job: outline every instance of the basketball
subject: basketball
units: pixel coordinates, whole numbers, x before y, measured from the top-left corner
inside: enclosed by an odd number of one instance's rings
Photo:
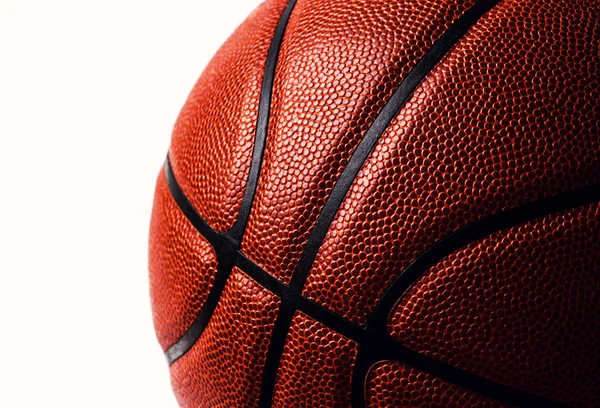
[[[173,390],[181,407],[600,407],[600,1],[587,0],[265,0],[226,41],[200,76],[175,123],[170,148],[156,185],[149,242],[150,287],[155,331],[169,365]]]

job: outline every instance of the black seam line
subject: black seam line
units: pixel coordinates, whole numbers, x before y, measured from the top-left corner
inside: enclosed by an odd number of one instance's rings
[[[222,238],[219,233],[214,230],[197,212],[183,192],[174,175],[172,169],[169,156],[168,155],[164,164],[164,172],[169,190],[172,196],[185,216],[207,241],[215,248],[220,246]]]
[[[165,354],[168,364],[171,365],[190,350],[200,337],[207,325],[219,301],[221,294],[224,289],[232,268],[218,266],[213,285],[206,300],[196,318],[190,327],[181,338],[166,351]]]
[[[244,234],[247,223],[256,192],[264,154],[268,130],[274,81],[279,52],[290,15],[296,3],[296,0],[291,0],[287,5],[281,16],[272,40],[265,65],[257,118],[256,129],[252,159],[243,200],[236,221],[228,234],[235,240],[240,242]]]
[[[184,355],[195,343],[201,335],[217,305],[219,299],[234,265],[260,285],[278,296],[283,300],[289,297],[289,287],[265,271],[249,259],[239,250],[235,249],[237,244],[228,238],[226,234],[222,234],[213,230],[197,212],[181,189],[172,171],[168,155],[164,167],[165,176],[169,190],[176,203],[184,215],[207,241],[214,247],[220,261],[218,265],[214,283],[204,304],[193,323],[183,336],[164,353],[170,365]],[[339,315],[318,304],[302,296],[298,296],[296,300],[298,309],[302,311],[311,317],[343,335],[356,341],[363,335],[360,327]]]
[[[415,65],[382,109],[357,147],[336,183],[317,220],[293,274],[288,296],[283,300],[268,350],[260,396],[260,407],[267,407],[271,405],[276,375],[287,335],[294,314],[298,307],[298,299],[313,263],[332,222],[347,193],[367,158],[393,119],[415,90],[428,74],[475,23],[501,0],[479,0],[452,24]]]
[[[168,363],[172,364],[186,353],[197,341],[206,327],[217,305],[228,279],[237,256],[238,249],[244,233],[256,191],[259,176],[261,169],[268,128],[275,71],[280,48],[288,21],[297,0],[291,0],[283,12],[274,33],[268,53],[264,72],[258,111],[253,153],[244,195],[237,218],[231,230],[225,233],[218,233],[207,224],[193,207],[179,186],[173,174],[168,155],[165,165],[165,172],[171,194],[184,214],[215,249],[218,265],[215,280],[204,304],[190,327],[182,337],[165,352]]]
[[[394,306],[425,272],[445,257],[466,246],[499,231],[552,214],[600,201],[600,185],[593,185],[562,193],[552,197],[542,199],[492,215],[482,220],[474,222],[463,228],[443,238],[420,255],[404,269],[383,295],[365,326],[372,328],[382,328],[386,326],[388,317]]]
[[[236,266],[257,283],[263,287],[281,298],[283,298],[288,293],[288,287],[283,283],[265,271],[249,259],[242,253],[238,251],[236,262]]]
[[[358,343],[359,347],[352,379],[352,397],[353,405],[362,407],[364,403],[364,391],[362,385],[371,365],[381,361],[397,361],[425,372],[462,387],[492,398],[519,406],[564,406],[555,402],[510,388],[421,354],[404,346],[392,339],[385,327],[368,324],[362,327],[352,322],[305,297],[298,295],[294,300],[295,308],[331,329]],[[553,213],[600,201],[600,185],[595,185],[534,202],[490,217],[497,219],[509,219],[516,225]],[[262,269],[239,251],[235,251],[226,259],[235,259],[235,265],[261,286],[282,298],[288,298],[290,294],[289,287]],[[233,261],[228,265],[219,265],[215,283],[203,309],[197,319],[201,324],[195,323],[184,337],[186,342],[193,345],[204,329],[218,301],[219,295],[226,282],[232,268]],[[167,162],[164,168],[170,191],[179,206],[187,209],[185,214],[196,227],[207,224],[197,214],[179,187]],[[188,351],[182,340],[167,350],[167,359],[172,363]],[[223,247],[217,241],[223,237],[209,227],[204,232],[212,233],[216,248]],[[281,330],[288,330],[289,326],[281,326]],[[487,225],[490,219],[480,221]],[[503,229],[512,227],[514,225],[505,225]],[[445,240],[457,234],[450,234]]]
[[[404,105],[418,86],[432,70],[469,29],[473,25],[488,11],[501,0],[480,0],[460,17],[448,29],[433,45],[409,73],[380,112],[359,144],[335,185],[320,214],[304,249],[294,273],[290,286],[300,292],[323,241],[336,214],[346,195],[367,158],[393,119]]]
[[[364,332],[363,328],[340,315],[317,303],[301,295],[299,295],[295,301],[297,302],[297,309],[317,321],[348,338],[358,342],[362,339]],[[238,252],[236,266],[252,279],[266,289],[283,299],[290,296],[290,290],[288,286],[271,275],[240,252]]]
[[[366,342],[360,344],[352,378],[352,399],[354,408],[365,406],[363,385],[370,367],[378,361],[395,360],[416,368],[450,382],[483,395],[517,406],[554,406],[558,407],[566,405],[508,387],[433,359],[405,347],[393,340],[387,329],[387,322],[394,307],[403,296],[427,270],[449,255],[472,243],[498,232],[543,217],[600,201],[600,184],[573,190],[504,211],[475,222],[443,238],[416,258],[409,266],[402,271],[383,296],[364,327],[368,338]],[[377,343],[377,336],[384,339],[383,343],[371,346]]]
[[[370,368],[376,363],[386,361],[395,361],[434,376],[450,383],[492,399],[520,407],[566,407],[567,405],[509,387],[456,367],[444,362],[432,358],[410,349],[398,343],[387,332],[383,335],[369,330],[366,340],[359,345],[359,349],[352,378],[352,389],[351,393],[353,407],[365,407],[364,386]]]
[[[370,367],[380,361],[396,361],[437,377],[448,382],[491,398],[517,406],[531,406],[564,407],[560,403],[541,397],[511,388],[462,369],[412,350],[403,345],[392,338],[386,328],[381,331],[358,325],[303,296],[298,296],[296,309],[341,335],[358,343],[359,351],[355,364],[353,379],[358,384],[363,384]],[[238,251],[238,258],[236,265],[252,279],[265,288],[282,298],[289,295],[289,287],[269,274]],[[353,387],[352,392],[355,393],[357,387]],[[353,399],[362,398],[360,395]]]
[[[400,361],[467,388],[473,388],[472,384],[484,384],[480,388],[489,388],[485,395],[497,395],[497,399],[511,401],[543,402],[545,406],[562,406],[557,403],[514,390],[435,360],[407,348],[394,341],[386,331],[384,336],[374,340],[367,340],[367,328],[363,328],[291,290],[288,286],[277,280],[245,257],[237,248],[237,240],[232,240],[228,234],[220,234],[214,230],[199,216],[181,190],[174,177],[167,157],[165,172],[171,194],[184,214],[215,249],[219,259],[227,259],[219,263],[217,277],[206,302],[193,325],[177,344],[172,346],[166,353],[170,364],[186,353],[198,339],[205,327],[216,306],[234,263],[259,284],[282,298],[282,312],[277,319],[290,322],[280,326],[278,335],[276,326],[273,337],[280,336],[285,340],[294,311],[299,310],[333,330],[359,343],[359,354],[357,358],[357,366],[366,360],[364,374],[365,376],[371,364],[383,360],[391,360]],[[364,377],[359,369],[354,371],[353,382],[353,403],[354,399],[355,384],[364,384]],[[374,341],[378,343],[375,347],[368,347],[364,353],[365,345]],[[261,402],[261,406],[270,406],[271,397],[266,404]],[[252,166],[256,163],[256,146]],[[520,400],[510,396],[521,395]],[[275,377],[270,382],[274,384]],[[251,198],[248,210],[252,203]],[[507,400],[504,395],[509,395]]]
[[[276,378],[280,360],[285,344],[285,343],[297,305],[297,296],[289,296],[294,294],[288,292],[287,296],[282,299],[281,305],[272,334],[263,371],[263,377],[259,399],[259,407],[264,408],[271,407]]]
[[[204,330],[217,305],[231,271],[233,257],[231,255],[236,245],[226,236],[217,232],[209,226],[194,208],[179,186],[171,168],[169,157],[167,156],[164,169],[169,190],[176,203],[184,215],[207,241],[211,244],[215,251],[218,264],[213,285],[202,307],[192,324],[180,339],[170,346],[165,353],[168,364],[172,364],[186,353],[196,342]]]

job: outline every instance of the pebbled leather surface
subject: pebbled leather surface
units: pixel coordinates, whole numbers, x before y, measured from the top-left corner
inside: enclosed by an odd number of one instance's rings
[[[388,286],[415,257],[443,237],[463,226],[494,213],[582,186],[600,182],[600,90],[598,48],[600,3],[593,1],[570,2],[539,0],[504,0],[479,21],[424,81],[384,134],[359,174],[338,212],[318,255],[304,290],[305,295],[358,323],[363,324]]]
[[[163,170],[158,177],[153,208],[150,231],[149,254],[150,289],[153,310],[154,325],[160,345],[165,351],[181,337],[191,325],[204,302],[213,283],[216,272],[216,256],[213,248],[182,213],[169,192]]]
[[[600,205],[593,204],[531,222],[494,234],[451,255],[430,270],[405,296],[397,305],[389,320],[389,328],[393,337],[408,347],[506,385],[576,406],[596,406],[600,398],[600,266]]]
[[[443,0],[412,1],[360,0],[304,1],[300,0],[291,16],[281,48],[275,82],[268,139],[254,207],[251,213],[242,249],[253,260],[282,281],[288,282],[315,222],[329,194],[356,146],[380,110],[417,61],[454,20],[471,5],[473,1]]]
[[[240,208],[251,159],[258,109],[258,104],[266,57],[277,22],[288,0],[269,0],[252,13],[224,44],[208,65],[191,92],[175,124],[170,150],[171,163],[175,177],[188,198],[200,215],[215,229],[222,232],[232,227]]]
[[[391,407],[418,408],[422,407],[437,408],[455,407],[460,408],[470,408],[479,407],[492,408],[509,407],[509,405],[494,401],[470,391],[446,382],[430,375],[396,362],[381,362],[372,367],[367,377],[366,392],[366,404],[368,408],[387,408]]]
[[[243,407],[257,407],[262,374],[270,337],[273,328],[280,302],[278,298],[249,278],[237,268],[234,268],[216,310],[203,334],[190,351],[171,366],[171,374],[172,384],[179,403],[183,407],[209,407],[220,408]]]
[[[366,162],[340,208],[309,275],[303,295],[358,324],[364,324],[386,288],[413,259],[443,237],[472,222],[522,204],[600,182],[600,55],[600,3],[592,0],[504,0],[478,22],[427,77],[393,121]],[[383,104],[439,36],[474,2],[470,0],[298,0],[285,33],[277,67],[264,163],[242,248],[247,257],[287,284],[320,211],[349,158]],[[459,251],[432,268],[400,304],[388,322],[393,337],[411,348],[519,389],[582,406],[600,405],[597,358],[598,330],[597,226],[588,209],[579,209],[504,231]],[[276,24],[287,1],[267,0],[228,40],[198,80],[175,126],[170,154],[174,175],[193,206],[214,229],[225,232],[232,226],[240,206],[250,162],[264,63]],[[244,407],[257,405],[266,355],[281,300],[236,268],[199,343],[171,366],[173,386],[180,404],[186,407]],[[181,337],[194,319],[212,285],[216,264],[214,251],[177,209],[160,174],[157,186],[150,240],[150,278],[156,333],[164,350]],[[280,406],[347,406],[357,344],[299,312],[294,317],[277,375],[273,404]],[[493,401],[397,363],[383,363],[371,370],[364,388],[369,405],[498,406]]]
[[[350,405],[350,388],[352,372],[357,351],[356,343],[338,334],[322,324],[299,312],[294,316],[280,365],[274,391],[273,402],[273,407],[346,407]]]

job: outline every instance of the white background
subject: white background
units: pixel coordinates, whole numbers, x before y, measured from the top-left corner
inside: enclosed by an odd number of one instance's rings
[[[152,327],[147,274],[147,238],[155,179],[167,153],[172,125],[191,88],[213,54],[243,19],[259,4],[259,0],[132,1],[0,0],[0,351],[0,407],[176,407],[170,387],[167,366]]]

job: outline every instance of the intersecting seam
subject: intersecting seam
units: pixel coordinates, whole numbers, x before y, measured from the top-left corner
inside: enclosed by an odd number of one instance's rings
[[[184,336],[165,352],[170,365],[186,353],[196,342],[211,318],[233,267],[237,266],[255,281],[281,298],[282,306],[274,329],[263,375],[260,406],[270,406],[279,363],[293,314],[300,311],[346,337],[358,343],[359,349],[352,380],[352,406],[364,407],[363,383],[370,367],[378,361],[387,360],[398,361],[455,384],[487,396],[519,406],[542,404],[546,406],[563,406],[555,402],[507,387],[408,349],[392,339],[386,328],[386,321],[394,305],[428,268],[446,256],[472,242],[498,231],[550,214],[600,200],[600,186],[587,187],[517,207],[473,223],[441,240],[423,253],[401,273],[381,299],[365,326],[360,326],[302,296],[302,289],[313,262],[337,211],[364,162],[391,121],[416,88],[431,70],[475,23],[501,0],[480,0],[454,23],[415,66],[382,110],[363,138],[335,186],[320,215],[288,286],[266,272],[240,252],[239,243],[243,236],[256,191],[266,141],[274,76],[279,50],[286,26],[297,0],[291,0],[279,20],[267,58],[261,93],[253,155],[244,196],[238,217],[232,229],[225,233],[218,233],[204,221],[190,203],[174,177],[168,156],[165,165],[165,173],[170,191],[182,212],[215,249],[218,261],[217,276],[206,301],[195,320]]]

